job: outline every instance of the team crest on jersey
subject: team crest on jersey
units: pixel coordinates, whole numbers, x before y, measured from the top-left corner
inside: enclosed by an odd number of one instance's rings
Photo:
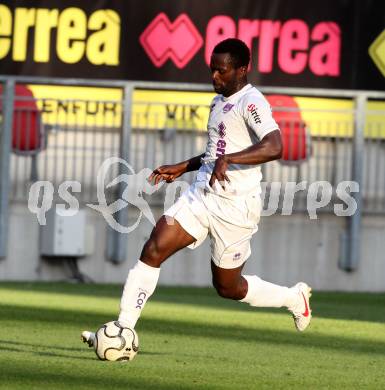
[[[261,123],[261,120],[259,114],[257,113],[257,109],[255,105],[256,104],[249,104],[247,107],[247,109],[251,114],[256,124]]]
[[[224,138],[226,134],[225,130],[226,128],[225,124],[222,122],[220,122],[218,126],[218,133],[221,138]]]
[[[223,108],[223,113],[227,113],[228,112],[233,108],[234,104],[227,103]]]

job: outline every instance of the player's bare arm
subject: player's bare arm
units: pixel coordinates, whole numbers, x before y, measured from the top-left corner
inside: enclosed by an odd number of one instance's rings
[[[201,165],[201,159],[205,154],[201,154],[190,159],[177,164],[169,165],[164,165],[159,167],[155,169],[149,177],[148,180],[156,185],[163,180],[169,183],[173,182],[177,178],[187,172],[194,171],[198,170]]]
[[[281,158],[282,154],[282,144],[281,135],[279,130],[274,131],[269,133],[257,144],[251,146],[239,152],[224,155],[217,158],[209,184],[212,188],[216,180],[221,184],[222,188],[224,188],[224,181],[230,182],[226,174],[227,169],[229,164],[239,164],[256,165],[275,160]]]

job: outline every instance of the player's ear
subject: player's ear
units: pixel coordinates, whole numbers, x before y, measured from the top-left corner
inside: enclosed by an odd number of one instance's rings
[[[241,77],[242,76],[246,76],[247,74],[247,68],[249,67],[245,66],[241,66],[239,69]]]

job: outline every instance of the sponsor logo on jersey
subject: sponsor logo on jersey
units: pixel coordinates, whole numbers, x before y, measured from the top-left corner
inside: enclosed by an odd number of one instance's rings
[[[227,112],[231,111],[232,107],[233,109],[234,104],[227,103],[223,108],[223,113],[227,113]]]
[[[226,141],[222,139],[219,139],[217,142],[216,157],[219,157],[225,154]]]
[[[221,138],[224,138],[226,134],[225,130],[226,128],[225,124],[222,121],[218,126],[218,133]]]
[[[226,133],[225,131],[226,127],[224,123],[222,122],[220,122],[218,126],[218,134],[220,137],[220,138],[217,142],[216,146],[217,146],[216,152],[216,156],[218,157],[224,155],[225,153],[226,142],[223,138],[225,137]]]
[[[257,109],[255,105],[256,104],[250,104],[247,106],[247,110],[250,112],[253,117],[256,124],[261,123],[261,120],[259,114],[257,113]]]

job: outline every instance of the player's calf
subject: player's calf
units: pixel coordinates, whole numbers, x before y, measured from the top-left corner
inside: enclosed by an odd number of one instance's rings
[[[214,287],[216,290],[219,296],[220,296],[227,299],[239,300],[243,298],[246,294],[246,290],[241,281],[235,285],[228,285],[222,284],[214,280],[213,283]]]

